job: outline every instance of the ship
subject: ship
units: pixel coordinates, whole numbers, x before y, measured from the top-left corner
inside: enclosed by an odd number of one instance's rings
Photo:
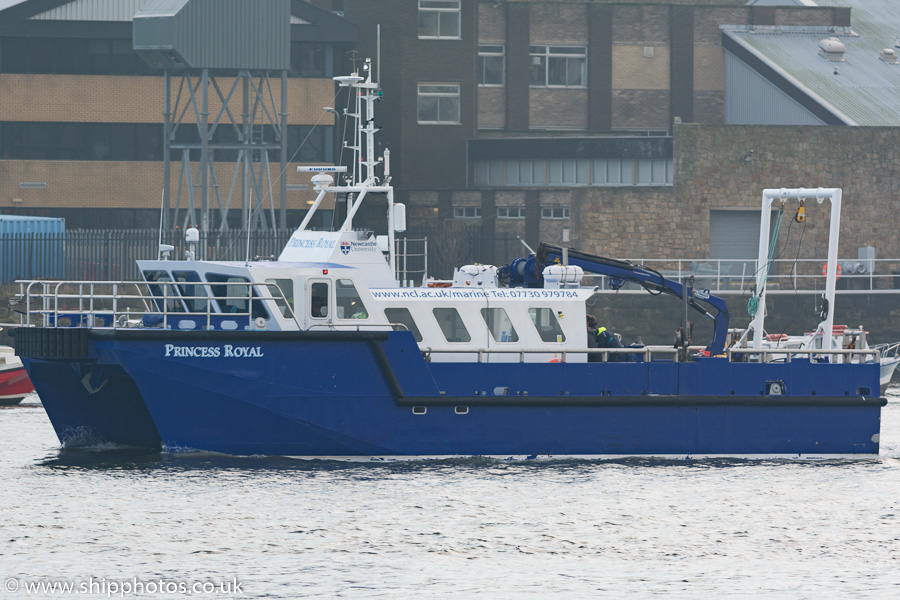
[[[275,455],[334,460],[390,460],[480,456],[503,459],[656,457],[669,460],[711,457],[805,459],[868,458],[878,456],[881,408],[877,350],[853,349],[868,360],[833,360],[848,350],[830,347],[830,335],[816,352],[763,348],[764,285],[759,284],[761,311],[753,322],[757,341],[743,348],[726,344],[730,318],[726,302],[688,280],[678,282],[642,265],[547,243],[506,265],[469,264],[455,270],[452,281],[411,286],[397,277],[396,234],[406,229],[405,206],[394,199],[389,149],[376,156],[374,112],[383,91],[366,71],[334,79],[354,97],[353,166],[298,167],[310,175],[317,199],[276,260],[215,261],[198,259],[199,231],[188,229],[186,255],[176,259],[164,245],[155,259],[138,261],[142,282],[23,282],[19,300],[24,326],[15,331],[16,348],[63,446],[102,442],[174,452],[216,452],[237,455]],[[632,284],[681,305],[682,317],[674,344],[598,346],[589,325],[590,303],[602,300],[587,274],[602,274],[612,287]],[[815,197],[840,205],[839,188],[763,189],[763,205]],[[347,205],[346,218],[334,231],[313,231],[308,224],[329,193]],[[386,235],[354,228],[354,218],[363,203],[375,197],[386,206]],[[706,345],[689,339],[689,317],[708,319],[714,332]],[[831,332],[834,316],[827,314],[819,327]],[[826,286],[833,307],[834,276]],[[760,240],[770,239],[763,223]]]
[[[16,356],[13,348],[5,345],[0,345],[0,406],[10,406],[19,404],[29,394],[34,391],[34,387],[29,379],[21,360]]]

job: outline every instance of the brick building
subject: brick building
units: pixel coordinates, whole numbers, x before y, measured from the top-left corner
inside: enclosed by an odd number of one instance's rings
[[[346,73],[352,65],[347,50],[372,58],[386,98],[377,108],[382,143],[392,149],[392,167],[398,198],[407,203],[411,235],[429,234],[432,250],[478,242],[476,260],[499,263],[522,251],[516,240],[569,242],[593,249],[610,248],[599,240],[621,220],[643,215],[615,252],[674,251],[714,256],[717,239],[729,239],[755,217],[759,189],[772,184],[760,170],[741,193],[700,193],[706,204],[683,195],[697,191],[685,178],[729,179],[735,167],[761,165],[758,126],[772,126],[772,140],[783,125],[837,126],[845,144],[854,147],[869,134],[853,132],[866,126],[895,127],[900,123],[900,90],[895,89],[897,69],[870,47],[890,48],[894,42],[878,37],[884,26],[900,31],[890,0],[780,0],[336,0],[293,0],[290,126],[295,140],[312,134],[304,160],[329,161],[335,156],[333,118],[320,110],[335,98],[331,75]],[[68,217],[76,227],[78,215],[103,215],[91,225],[122,225],[156,220],[162,174],[159,159],[163,91],[158,77],[130,51],[130,17],[146,0],[106,2],[27,0],[0,13],[0,210]],[[700,174],[678,137],[691,130],[676,124],[724,125],[742,154],[735,164],[732,147],[709,163],[727,170]],[[295,225],[310,198],[304,181],[294,173],[288,185],[289,225]],[[818,53],[818,42],[837,36],[850,57],[836,65]],[[773,157],[767,164],[796,164],[799,173],[813,173],[802,153]],[[782,173],[779,185],[836,185],[834,181],[789,181]],[[105,12],[84,14],[88,6],[105,6]],[[373,202],[372,227],[382,219]],[[691,205],[691,218],[673,214]],[[660,224],[647,230],[647,218]]]
[[[70,228],[155,227],[158,223],[163,179],[163,119],[165,92],[163,72],[148,66],[132,48],[132,19],[148,0],[25,0],[0,10],[0,210],[4,213],[65,217]],[[356,26],[330,12],[298,0],[291,2],[291,67],[288,73],[287,134],[290,162],[328,162],[333,158],[334,116],[321,110],[332,103],[334,95],[335,56],[339,60],[356,39]],[[288,225],[297,225],[313,196],[305,182],[295,172],[288,176],[287,202]],[[224,161],[215,163],[221,186],[229,186],[231,165]],[[196,123],[192,109],[183,116],[186,124]],[[221,103],[214,97],[209,104],[213,115]],[[279,98],[280,80],[274,80],[273,96]],[[173,86],[170,98],[186,95]],[[280,189],[277,180],[271,193],[277,200]],[[186,197],[171,200],[185,208]],[[235,211],[234,222],[240,223],[240,206]],[[177,135],[190,134],[187,126]]]

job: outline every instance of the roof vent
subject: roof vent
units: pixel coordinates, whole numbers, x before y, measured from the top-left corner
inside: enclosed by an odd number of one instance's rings
[[[819,42],[819,55],[830,61],[844,61],[843,56],[846,51],[846,47],[837,37],[830,37]]]
[[[897,54],[893,49],[889,48],[884,48],[880,53],[880,59],[884,62],[890,64],[898,64],[898,58]]]

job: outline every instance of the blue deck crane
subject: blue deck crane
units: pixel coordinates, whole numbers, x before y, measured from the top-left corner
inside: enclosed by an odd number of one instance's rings
[[[637,283],[652,294],[669,294],[685,300],[687,305],[713,321],[714,337],[705,350],[712,356],[721,355],[724,351],[730,318],[728,306],[724,300],[704,290],[697,290],[691,285],[685,285],[667,278],[655,270],[646,266],[572,249],[567,249],[567,264],[581,267],[584,271],[607,276],[613,289],[618,289],[627,281]],[[542,271],[546,266],[562,263],[563,251],[559,246],[542,243],[535,254],[527,258],[517,258],[504,268],[508,274],[510,287],[543,287]],[[505,279],[507,273],[501,273]]]

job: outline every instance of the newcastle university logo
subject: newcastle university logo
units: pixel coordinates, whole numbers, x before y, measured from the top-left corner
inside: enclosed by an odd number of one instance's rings
[[[351,249],[351,244],[348,242],[341,242],[340,247],[341,250],[344,255],[348,255]]]

